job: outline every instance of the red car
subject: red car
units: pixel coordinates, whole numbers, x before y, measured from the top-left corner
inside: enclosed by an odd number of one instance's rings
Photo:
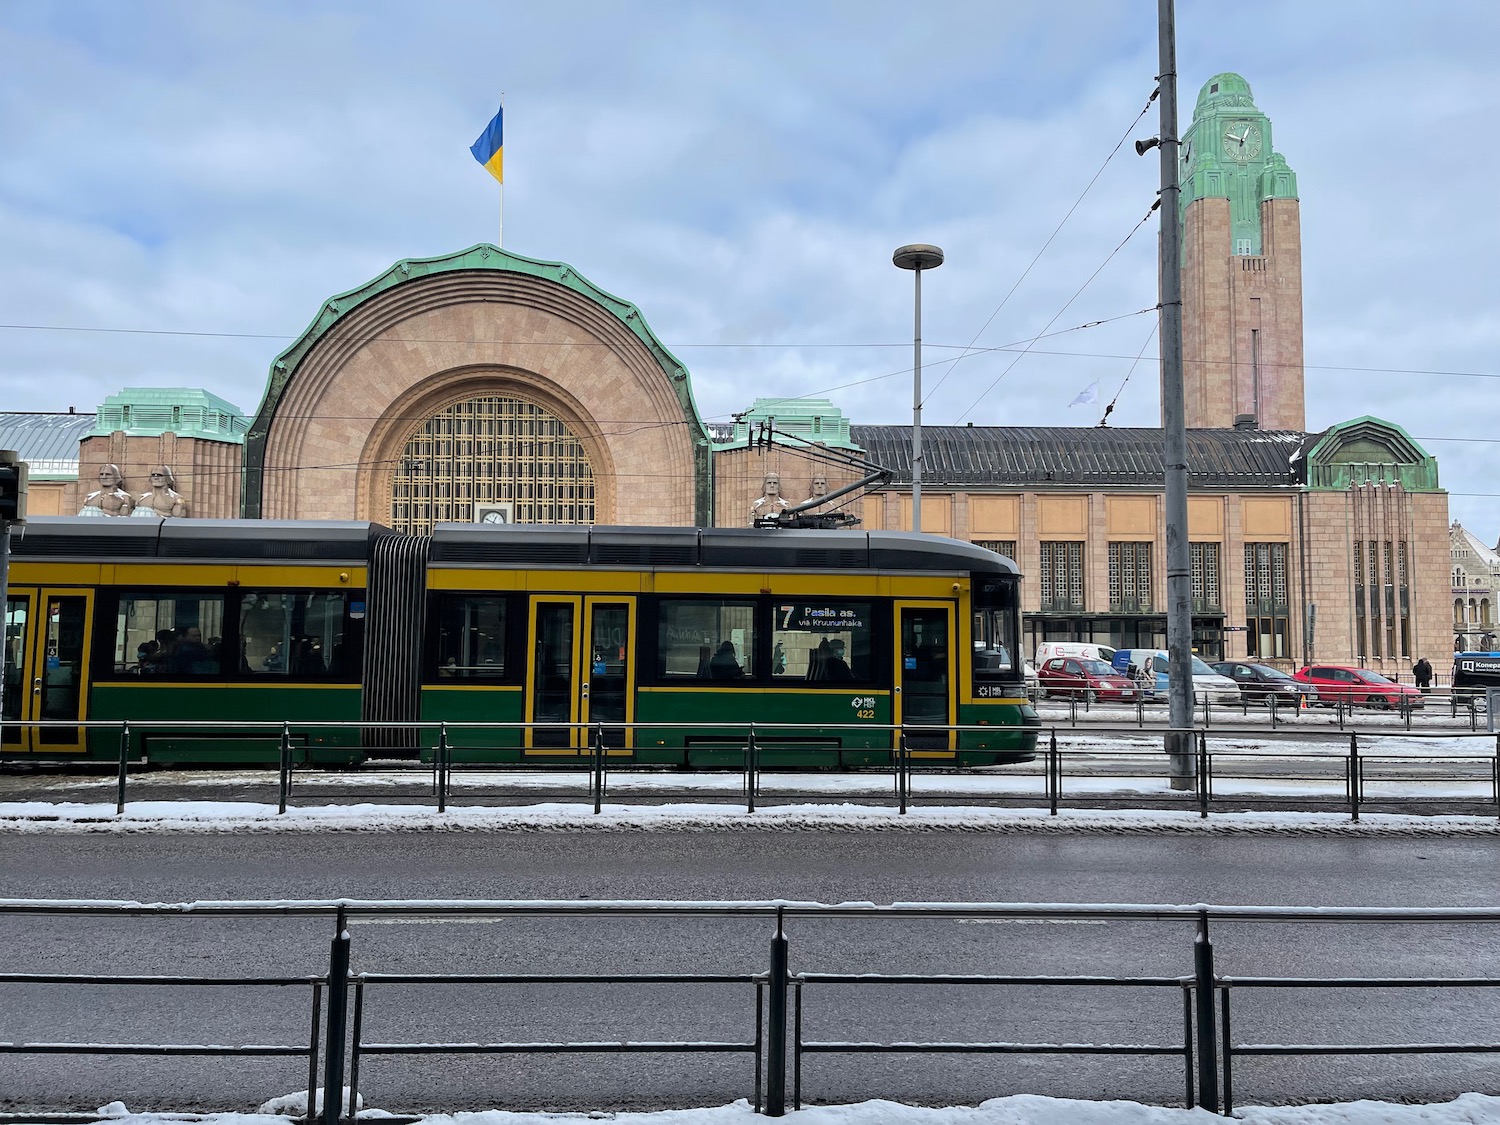
[[[1297,681],[1316,686],[1318,703],[1331,706],[1341,701],[1348,706],[1364,706],[1389,709],[1423,707],[1423,694],[1415,687],[1394,682],[1379,674],[1363,668],[1337,665],[1309,665],[1302,668],[1292,677]]]
[[[1091,701],[1117,701],[1134,702],[1140,693],[1138,687],[1129,677],[1116,672],[1111,665],[1100,660],[1080,657],[1057,657],[1043,663],[1038,671],[1039,687],[1049,696],[1071,697]]]

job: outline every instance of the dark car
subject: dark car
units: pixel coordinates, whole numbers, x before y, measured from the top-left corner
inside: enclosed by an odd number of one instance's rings
[[[1253,661],[1230,660],[1217,662],[1212,665],[1215,671],[1233,680],[1239,688],[1243,701],[1269,705],[1273,698],[1278,708],[1297,708],[1303,704],[1312,705],[1318,702],[1317,688],[1313,684],[1300,682],[1290,674],[1270,666]]]
[[[1088,701],[1117,701],[1134,702],[1140,694],[1137,686],[1128,676],[1118,673],[1108,664],[1100,660],[1080,657],[1056,657],[1043,663],[1038,672],[1040,687],[1048,696],[1071,697]]]
[[[1422,708],[1425,696],[1413,686],[1396,683],[1381,675],[1367,669],[1345,665],[1308,665],[1294,674],[1297,681],[1313,685],[1317,690],[1320,704],[1331,706],[1341,702],[1347,706],[1368,706],[1376,708]]]

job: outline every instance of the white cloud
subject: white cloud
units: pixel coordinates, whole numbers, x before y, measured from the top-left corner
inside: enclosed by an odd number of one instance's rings
[[[523,254],[564,262],[640,308],[662,341],[689,365],[703,413],[721,417],[759,394],[829,393],[858,422],[909,419],[910,275],[891,266],[890,251],[911,240],[942,244],[949,261],[923,281],[929,423],[1077,424],[1069,396],[1097,378],[1103,402],[1113,397],[1152,330],[1147,316],[1043,340],[1023,359],[997,352],[938,367],[971,339],[991,348],[1155,304],[1155,224],[1146,224],[1075,299],[1155,198],[1157,162],[1123,147],[1021,284],[1020,278],[1143,105],[1157,70],[1154,12],[1126,0],[1057,4],[776,3],[734,8],[680,1],[638,6],[567,0],[552,5],[187,2],[126,9],[103,0],[62,5],[18,0],[0,10],[0,117],[8,124],[0,180],[0,237],[9,252],[0,285],[6,323],[271,335],[273,340],[0,330],[0,387],[8,409],[87,409],[125,385],[202,385],[253,412],[271,360],[332,294],[358,286],[401,258],[436,255],[497,237],[495,185],[466,152],[504,92],[507,110],[505,245]],[[1303,214],[1309,428],[1368,413],[1396,419],[1439,456],[1454,516],[1492,536],[1499,530],[1486,482],[1493,446],[1438,440],[1492,436],[1492,380],[1408,372],[1500,372],[1492,256],[1500,237],[1500,150],[1487,139],[1500,95],[1490,77],[1500,10],[1483,2],[1265,3],[1249,23],[1212,0],[1179,0],[1177,19],[1183,124],[1203,80],[1224,69],[1247,76],[1299,181]],[[1120,425],[1157,424],[1154,343],[1112,415]],[[1157,132],[1155,107],[1129,136]]]

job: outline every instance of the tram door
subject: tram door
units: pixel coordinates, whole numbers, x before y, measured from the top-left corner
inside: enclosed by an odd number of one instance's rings
[[[954,710],[952,669],[953,607],[942,605],[897,604],[900,623],[897,640],[895,722],[944,728],[953,722]],[[952,731],[921,732],[907,729],[908,746],[914,749],[946,750],[952,747]]]
[[[584,727],[568,727],[559,724],[606,723],[606,745],[617,748],[629,745],[624,725],[633,718],[633,602],[591,597],[561,597],[533,602],[531,629],[533,661],[530,671],[528,720],[533,724],[527,746],[544,749],[575,750],[590,746],[591,731]]]
[[[85,718],[85,684],[88,655],[90,593],[66,592],[35,588],[12,589],[6,599],[5,630],[4,721],[3,747],[10,752],[84,752],[84,729],[75,726],[18,728],[12,722],[75,721]]]
[[[612,751],[633,746],[632,734],[626,726],[634,717],[634,692],[633,643],[635,602],[631,601],[611,601],[591,597],[585,599],[587,645],[584,654],[587,673],[582,692],[580,721],[603,724],[604,745]],[[594,732],[588,730],[580,744],[589,745]]]

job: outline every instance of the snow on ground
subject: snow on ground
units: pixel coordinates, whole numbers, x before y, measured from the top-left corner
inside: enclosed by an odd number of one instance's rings
[[[915,806],[903,816],[893,804],[878,806],[843,802],[786,804],[747,811],[741,805],[681,803],[631,806],[606,802],[598,815],[587,802],[543,802],[525,805],[452,807],[440,814],[432,805],[334,804],[292,808],[278,816],[276,805],[245,802],[140,801],[118,816],[113,804],[19,802],[0,804],[0,832],[26,833],[306,831],[310,830],[541,831],[620,830],[696,831],[709,830],[931,831],[1155,833],[1477,836],[1500,835],[1500,824],[1494,816],[1425,816],[1367,813],[1355,824],[1346,813],[1221,812],[1204,819],[1191,810],[1063,809],[1054,817],[1046,808],[982,808],[963,806]]]
[[[460,806],[439,814],[431,804],[325,804],[295,807],[278,816],[275,804],[240,801],[133,801],[117,816],[112,801],[16,801],[0,803],[0,832],[177,832],[349,830],[664,830],[742,829],[1054,831],[1461,835],[1500,835],[1496,817],[1367,814],[1355,825],[1346,813],[1218,812],[1202,820],[1195,810],[1062,810],[1054,817],[1044,808],[988,808],[940,802],[1045,795],[1034,765],[990,772],[914,775],[912,808],[903,816],[894,805],[889,775],[767,774],[760,778],[762,798],[794,793],[800,802],[759,807],[753,814],[733,800],[744,788],[740,774],[610,774],[609,791],[621,797],[671,792],[670,802],[646,805],[607,802],[596,816],[588,799],[586,773],[460,772],[453,776],[454,797],[482,800],[485,787],[503,788],[510,799],[535,794],[535,804]],[[1085,1102],[1017,1094],[971,1106],[928,1108],[883,1101],[806,1108],[786,1115],[797,1125],[1185,1125],[1224,1120],[1208,1112],[1121,1102]],[[1238,1108],[1234,1118],[1260,1125],[1500,1125],[1500,1098],[1472,1092],[1445,1104],[1405,1105],[1365,1101],[1325,1105]],[[1127,776],[1134,751],[1159,753],[1159,734],[1144,733],[1138,738],[1069,732],[1068,743],[1082,761],[1111,762],[1114,776],[1069,776],[1064,785],[1070,794],[1161,799],[1174,795],[1163,776]],[[608,1120],[620,1125],[756,1125],[765,1120],[742,1101],[727,1106],[642,1113],[547,1114],[497,1111],[426,1116],[421,1125],[560,1125],[565,1122]],[[119,1102],[99,1109],[111,1125],[168,1125],[185,1119],[211,1125],[282,1125],[304,1110],[305,1094],[271,1099],[255,1114],[132,1114]],[[298,799],[336,800],[339,787],[418,793],[431,782],[426,771],[373,770],[352,774],[297,774]],[[1364,745],[1410,760],[1485,754],[1493,737],[1408,737],[1401,728]],[[1216,795],[1342,796],[1342,788],[1303,779],[1218,778]],[[151,775],[151,782],[189,788],[268,784],[264,770]],[[1378,795],[1488,797],[1484,782],[1383,782]],[[1329,741],[1276,742],[1273,752],[1282,759],[1340,753]],[[49,787],[57,792],[100,788],[99,779],[57,778]],[[374,1123],[389,1114],[367,1107],[358,1116]],[[1243,748],[1269,749],[1247,734]],[[720,803],[693,803],[692,796],[720,798]],[[1220,735],[1215,743],[1230,750],[1234,739]]]
[[[1192,795],[1171,789],[1158,732],[1122,733],[1067,731],[1062,766],[1063,809],[1049,816],[1043,760],[968,771],[911,774],[909,812],[898,812],[893,775],[881,773],[763,773],[757,776],[757,809],[748,812],[742,773],[610,770],[602,812],[594,814],[588,768],[529,770],[458,767],[449,775],[449,809],[437,813],[432,771],[415,763],[372,763],[353,771],[297,770],[287,813],[276,812],[277,773],[264,769],[139,771],[128,778],[126,811],[116,815],[113,777],[46,772],[5,777],[0,797],[0,832],[365,830],[798,829],[1156,832],[1290,832],[1454,835],[1500,834],[1497,815],[1439,816],[1365,812],[1356,825],[1346,812],[1233,811],[1220,802],[1201,820]],[[1365,801],[1492,801],[1496,735],[1411,733],[1395,726],[1378,736],[1361,733]],[[1338,808],[1345,801],[1345,741],[1315,738],[1268,741],[1247,733],[1214,737],[1213,790],[1215,802],[1320,801]],[[1065,807],[1079,800],[1123,806],[1104,810]],[[1122,807],[1131,804],[1158,805],[1155,811]],[[996,807],[985,802],[1012,802],[1025,807]]]
[[[916,1107],[876,1100],[850,1105],[809,1107],[788,1113],[784,1120],[795,1125],[1204,1125],[1225,1119],[1204,1110],[1148,1106],[1130,1102],[1089,1102],[1022,1095],[987,1100],[978,1106]],[[1500,1122],[1500,1098],[1471,1092],[1445,1104],[1405,1105],[1367,1101],[1292,1107],[1244,1107],[1236,1110],[1234,1118],[1258,1125],[1489,1125]],[[422,1117],[420,1125],[560,1125],[565,1122],[607,1120],[619,1125],[762,1125],[768,1119],[754,1113],[746,1101],[738,1101],[728,1106],[640,1113],[557,1114],[492,1111]],[[209,1125],[285,1125],[291,1118],[282,1114],[301,1113],[306,1095],[274,1099],[257,1114],[214,1114],[188,1118]],[[184,1120],[180,1115],[132,1114],[118,1101],[99,1110],[111,1125],[168,1125]],[[366,1108],[359,1113],[361,1120],[378,1121],[387,1114]]]

